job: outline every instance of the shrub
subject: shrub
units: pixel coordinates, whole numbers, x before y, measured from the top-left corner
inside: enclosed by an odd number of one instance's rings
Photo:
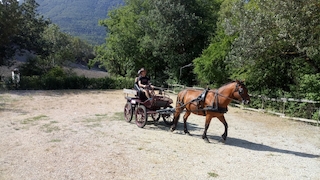
[[[300,90],[301,94],[305,94],[305,98],[308,99],[318,101],[320,101],[320,73],[316,74],[305,74],[305,75],[301,77],[300,84]]]
[[[115,77],[95,78],[89,78],[82,76],[67,76],[58,69],[53,69],[55,70],[50,71],[46,74],[42,76],[21,76],[20,89],[37,90],[43,89],[44,90],[70,89],[113,89],[132,88],[134,83],[134,78]]]

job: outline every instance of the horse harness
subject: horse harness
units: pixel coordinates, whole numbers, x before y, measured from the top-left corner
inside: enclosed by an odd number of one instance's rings
[[[210,90],[211,89],[207,88],[196,98],[185,104],[183,104],[183,99],[186,93],[182,95],[182,103],[180,100],[179,104],[181,105],[181,108],[186,106],[187,104],[194,103],[194,102],[197,103],[198,109],[191,112],[196,112],[203,111],[203,116],[206,116],[206,111],[222,113],[226,113],[228,110],[228,108],[220,107],[219,106],[219,101],[218,97],[219,95],[228,99],[230,99],[234,101],[239,102],[238,100],[228,97],[218,93],[218,89],[213,93],[215,93],[214,100],[211,106],[208,106],[204,107],[205,100],[207,95]],[[243,93],[243,88],[240,88],[238,83],[237,83],[235,92],[237,90],[242,99],[245,99],[242,97]]]

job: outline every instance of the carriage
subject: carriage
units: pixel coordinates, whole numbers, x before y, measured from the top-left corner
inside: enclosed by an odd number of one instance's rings
[[[126,94],[125,98],[127,102],[126,103],[124,109],[124,116],[126,121],[130,123],[133,118],[135,115],[135,122],[138,127],[142,128],[146,125],[148,121],[148,117],[152,117],[154,124],[157,125],[161,117],[166,125],[173,125],[173,115],[174,109],[172,106],[173,100],[160,88],[158,88],[157,94],[154,89],[151,90],[152,100],[147,99],[143,92],[133,89],[123,89],[124,93]]]
[[[209,141],[206,134],[212,118],[216,117],[224,124],[225,130],[221,137],[223,142],[227,139],[228,125],[224,116],[224,115],[228,110],[227,106],[232,101],[245,104],[249,104],[250,100],[248,90],[244,84],[244,81],[235,80],[237,81],[229,82],[217,89],[210,90],[210,89],[201,90],[193,89],[184,89],[178,93],[177,98],[176,107],[174,108],[170,105],[173,101],[167,96],[159,92],[159,95],[155,95],[153,90],[153,101],[149,101],[146,97],[141,96],[137,90],[123,89],[127,96],[126,95],[127,102],[124,109],[124,114],[126,121],[131,122],[134,112],[136,119],[136,123],[140,128],[145,127],[149,114],[153,119],[156,124],[162,115],[165,124],[172,125],[171,131],[175,130],[181,113],[185,112],[183,117],[184,121],[184,131],[186,134],[190,134],[187,127],[187,119],[191,113],[199,115],[205,116],[205,128],[202,137],[207,143]],[[134,94],[134,97],[129,97],[128,94]]]

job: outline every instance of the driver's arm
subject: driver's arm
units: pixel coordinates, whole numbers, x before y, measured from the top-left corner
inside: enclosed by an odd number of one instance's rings
[[[145,88],[146,86],[147,85],[143,85],[139,79],[138,83],[139,87]]]

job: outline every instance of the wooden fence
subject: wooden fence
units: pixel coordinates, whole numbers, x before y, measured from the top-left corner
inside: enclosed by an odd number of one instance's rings
[[[320,124],[320,101],[314,101],[305,99],[283,98],[271,98],[261,95],[252,95],[250,94],[251,99],[262,101],[260,107],[253,108],[239,104],[233,104],[233,105],[242,109],[247,110],[266,113],[274,114],[279,116],[283,118],[299,121],[317,124],[318,127]],[[308,111],[310,111],[310,113],[318,113],[318,118],[317,120],[305,118],[297,117],[293,117],[286,115],[286,110],[288,107],[288,103],[290,102],[303,103],[307,103],[308,105]],[[188,87],[183,85],[177,84],[169,84],[168,91],[172,93],[177,93],[183,89],[188,88],[190,88],[204,90],[204,88],[198,87]],[[276,103],[278,108],[270,107],[270,103],[271,105],[273,104],[269,102],[273,102]],[[276,110],[273,109],[278,109]]]

